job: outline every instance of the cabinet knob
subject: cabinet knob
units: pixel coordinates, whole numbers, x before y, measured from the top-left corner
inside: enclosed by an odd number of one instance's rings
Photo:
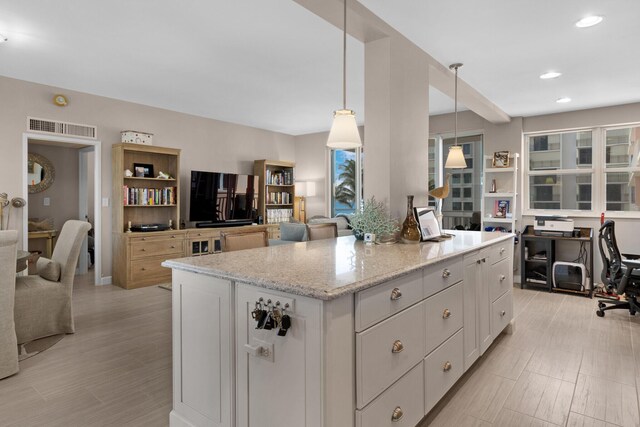
[[[176,236],[175,235],[171,235],[171,238],[176,238]]]
[[[146,251],[146,248],[141,248],[141,251],[144,252]]]
[[[503,317],[506,315],[506,310],[505,312],[504,310],[500,312],[500,316]]]
[[[403,412],[401,408],[399,406],[395,408],[392,414],[391,419],[392,422],[397,422],[401,420],[403,416]]]
[[[450,371],[452,369],[452,365],[451,362],[447,361],[443,366],[443,371],[446,372]]]
[[[500,249],[500,254],[503,254],[505,252],[505,248],[503,247],[501,248]]]
[[[146,269],[147,268],[143,267],[142,266],[141,271],[146,271]]]
[[[451,312],[448,308],[444,309],[444,310],[442,315],[443,319],[447,319],[451,316]]]
[[[393,301],[399,300],[402,296],[402,294],[399,288],[394,288],[391,293],[390,299]]]
[[[477,264],[481,264],[482,260],[480,259],[479,258],[476,262]]]
[[[404,347],[401,341],[399,340],[397,340],[393,342],[392,353],[396,354],[402,352],[404,349]]]
[[[501,282],[505,280],[506,278],[506,276],[504,275],[500,275],[499,279],[500,281]]]
[[[445,278],[446,278],[450,277],[451,273],[448,269],[445,268],[442,273],[442,277]]]
[[[171,249],[175,249],[175,245],[171,245],[170,247]]]
[[[148,240],[144,237],[141,239],[144,241]]]
[[[484,263],[486,263],[486,258],[483,258],[482,261]]]

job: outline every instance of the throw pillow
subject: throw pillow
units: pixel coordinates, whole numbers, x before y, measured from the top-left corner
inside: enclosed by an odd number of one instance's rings
[[[43,278],[47,280],[56,282],[59,281],[61,274],[61,269],[60,264],[54,261],[50,261],[38,269],[38,275]]]

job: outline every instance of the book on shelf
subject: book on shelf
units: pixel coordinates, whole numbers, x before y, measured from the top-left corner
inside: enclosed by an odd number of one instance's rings
[[[152,188],[145,188],[129,187],[126,185],[123,186],[123,206],[136,206],[175,205],[177,189],[176,187]]]
[[[510,213],[509,209],[510,205],[510,201],[508,200],[496,200],[494,204],[494,217],[497,218],[507,218],[507,214]]]
[[[293,185],[293,174],[291,170],[273,171],[266,169],[266,181],[267,185]]]

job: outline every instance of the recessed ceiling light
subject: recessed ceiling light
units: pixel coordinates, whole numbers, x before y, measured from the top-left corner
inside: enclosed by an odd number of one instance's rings
[[[561,97],[556,100],[557,103],[566,103],[571,102],[571,98],[567,97]]]
[[[588,16],[584,18],[583,18],[576,22],[576,27],[583,28],[590,27],[598,24],[603,20],[602,16],[593,15],[595,16]]]
[[[547,72],[540,75],[540,79],[554,79],[561,76],[563,74],[559,72],[549,71],[551,72]]]

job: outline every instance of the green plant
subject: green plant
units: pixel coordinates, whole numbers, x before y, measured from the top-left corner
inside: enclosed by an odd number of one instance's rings
[[[377,240],[384,235],[396,233],[399,229],[398,223],[396,219],[390,218],[385,203],[381,201],[377,201],[374,196],[364,202],[363,206],[350,216],[350,224],[357,238],[363,238],[365,233],[370,233],[375,234]]]
[[[353,208],[356,197],[355,189],[356,185],[356,164],[354,159],[348,159],[344,164],[340,165],[341,172],[338,178],[342,180],[336,187],[335,197],[336,201],[340,202],[352,208]]]

